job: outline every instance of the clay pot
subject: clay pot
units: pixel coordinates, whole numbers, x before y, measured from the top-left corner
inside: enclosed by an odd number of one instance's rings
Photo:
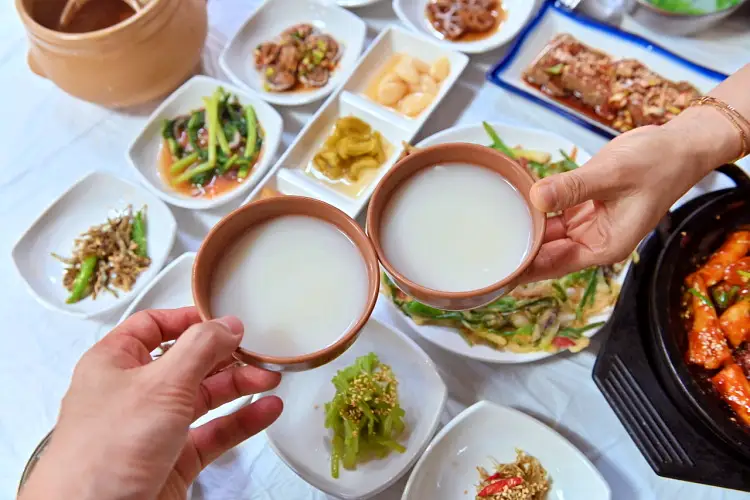
[[[376,188],[370,200],[367,215],[367,232],[378,255],[378,259],[385,271],[399,288],[422,303],[445,310],[467,310],[483,306],[512,291],[520,282],[524,273],[536,257],[541,247],[546,227],[546,215],[533,207],[528,194],[534,181],[526,168],[496,150],[480,145],[464,143],[450,143],[437,145],[418,150],[402,159],[385,175]],[[448,163],[466,163],[486,168],[501,175],[516,188],[525,200],[532,218],[532,230],[530,250],[521,264],[512,274],[490,286],[481,289],[463,292],[447,292],[430,289],[408,279],[392,265],[383,249],[381,239],[381,227],[386,209],[393,193],[417,172],[434,165]]]
[[[49,79],[66,92],[81,99],[109,107],[118,108],[141,104],[169,94],[198,69],[207,31],[207,12],[205,0],[151,0],[145,8],[111,27],[84,33],[67,33],[54,30],[65,0],[16,0],[16,7],[28,33],[29,43],[28,63],[33,72]]]
[[[301,215],[318,218],[335,226],[355,244],[365,262],[368,278],[367,302],[364,309],[349,329],[336,342],[321,350],[304,355],[287,357],[271,356],[238,348],[233,357],[242,362],[275,371],[300,371],[312,369],[330,362],[345,352],[355,341],[371,315],[378,297],[380,281],[380,273],[376,254],[370,241],[360,226],[342,211],[325,202],[310,198],[295,196],[282,196],[253,202],[240,207],[225,217],[213,227],[204,240],[197,254],[193,268],[192,287],[194,302],[202,319],[206,321],[214,318],[210,307],[213,290],[213,275],[220,258],[227,253],[227,248],[245,233],[273,218],[291,215]],[[245,334],[252,335],[252,331]]]

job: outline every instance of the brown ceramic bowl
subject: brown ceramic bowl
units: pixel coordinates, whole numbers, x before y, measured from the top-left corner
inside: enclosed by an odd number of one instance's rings
[[[285,196],[261,200],[243,206],[230,213],[211,229],[198,251],[193,268],[192,287],[194,301],[203,321],[212,320],[211,301],[213,275],[218,259],[237,238],[252,228],[276,217],[291,215],[303,215],[317,218],[334,225],[350,238],[362,255],[367,269],[368,279],[368,297],[365,307],[355,324],[333,344],[321,350],[305,355],[290,357],[269,356],[239,348],[234,355],[237,360],[274,371],[299,371],[311,369],[332,361],[344,352],[353,344],[372,313],[378,296],[380,277],[377,256],[372,244],[360,226],[342,211],[324,202],[310,198],[295,196]],[[253,335],[248,330],[244,335]]]
[[[80,33],[69,33],[56,30],[65,0],[16,0],[16,7],[27,32],[29,43],[28,63],[32,71],[52,81],[64,91],[78,98],[108,107],[118,108],[132,106],[152,101],[168,94],[199,69],[202,51],[208,29],[206,0],[150,0],[143,9],[120,22],[104,29]]]
[[[397,286],[407,294],[428,305],[445,310],[468,310],[485,305],[510,292],[518,283],[524,272],[536,257],[541,247],[546,226],[546,215],[532,206],[529,197],[529,191],[534,181],[528,171],[519,164],[496,150],[480,145],[465,143],[439,144],[419,150],[402,159],[384,176],[375,190],[369,204],[367,215],[367,232],[373,243],[381,264]],[[383,215],[393,193],[408,179],[418,171],[442,163],[467,163],[487,168],[501,175],[512,184],[525,199],[532,217],[533,231],[531,248],[527,256],[516,271],[502,280],[488,287],[464,292],[449,292],[439,291],[425,287],[408,279],[391,264],[381,245],[381,228]]]

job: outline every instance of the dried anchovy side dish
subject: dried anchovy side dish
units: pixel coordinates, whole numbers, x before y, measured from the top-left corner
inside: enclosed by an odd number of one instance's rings
[[[340,44],[328,34],[320,33],[312,24],[302,23],[290,27],[282,32],[277,39],[259,44],[254,51],[254,62],[256,69],[260,71],[264,80],[264,87],[267,91],[280,92],[293,90],[299,86],[306,88],[322,87],[328,83],[331,74],[335,69],[342,52]]]
[[[398,393],[398,382],[390,366],[380,362],[376,354],[370,353],[356,359],[353,364],[337,372],[331,381],[337,390],[332,400],[325,405],[325,427],[332,430],[333,434],[331,441],[331,474],[334,479],[340,476],[340,465],[349,470],[354,470],[359,462],[373,458],[383,459],[392,452],[403,453],[407,450],[397,441],[405,428],[404,418],[405,412],[399,404]]]
[[[384,273],[382,279],[382,292],[391,299],[398,308],[416,323],[450,327],[455,328],[469,345],[486,345],[496,349],[522,353],[542,351],[551,352],[566,350],[577,352],[587,347],[590,341],[584,333],[602,326],[603,322],[591,322],[592,317],[611,310],[619,297],[620,287],[616,280],[624,268],[624,262],[609,266],[596,266],[553,280],[546,280],[517,287],[509,294],[484,307],[466,311],[444,311],[423,304],[402,292]],[[577,168],[575,147],[569,154],[561,150],[562,160],[554,161],[549,153],[524,149],[519,146],[511,147],[504,143],[493,128],[485,121],[484,126],[491,141],[490,146],[522,164],[538,179]],[[405,156],[415,150],[411,147],[405,150]]]
[[[686,291],[684,299],[684,316],[688,329],[688,346],[686,357],[689,363],[702,367],[710,376],[714,388],[723,401],[731,408],[743,424],[750,427],[750,351],[750,230],[739,230],[730,234],[719,249],[695,272],[686,278]]]
[[[162,136],[164,144],[161,150],[161,174],[174,189],[190,195],[210,197],[234,188],[247,178],[260,157],[263,141],[263,131],[252,105],[243,106],[236,95],[230,94],[220,87],[210,96],[203,98],[204,107],[171,119],[164,120],[162,126]]]
[[[635,59],[615,59],[611,56],[584,44],[569,34],[560,34],[551,40],[523,74],[525,81],[565,105],[581,111],[597,121],[618,131],[624,132],[640,126],[664,124],[685,109],[694,98],[700,96],[700,92],[691,84],[685,81],[675,82],[666,79]]]
[[[147,252],[146,229],[146,207],[134,213],[131,206],[121,214],[109,219],[107,223],[89,228],[86,232],[81,234],[74,242],[72,257],[66,258],[53,253],[52,256],[65,265],[63,284],[70,294],[66,302],[71,305],[89,296],[94,300],[104,291],[110,292],[117,298],[116,288],[126,292],[131,290],[139,275],[149,267],[151,262]]]
[[[480,482],[477,486],[476,500],[544,500],[550,488],[550,482],[547,472],[538,460],[522,451],[517,449],[517,457],[515,462],[507,464],[495,464],[495,470],[492,474],[482,467],[477,467],[480,477]]]

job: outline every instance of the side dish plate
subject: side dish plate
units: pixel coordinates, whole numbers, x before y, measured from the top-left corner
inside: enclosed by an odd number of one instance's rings
[[[619,132],[598,122],[586,115],[555,100],[524,81],[523,73],[553,38],[559,34],[569,33],[583,43],[617,58],[627,58],[636,59],[669,80],[678,81],[684,80],[692,84],[702,93],[706,93],[728,76],[697,64],[639,36],[577,14],[548,1],[540,10],[538,14],[526,27],[504,57],[487,73],[487,79],[498,86],[543,106],[606,138],[612,138]]]

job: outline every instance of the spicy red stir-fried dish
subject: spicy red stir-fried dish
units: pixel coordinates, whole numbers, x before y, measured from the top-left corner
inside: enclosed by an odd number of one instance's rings
[[[712,373],[711,381],[718,394],[733,410],[741,422],[750,427],[750,328],[750,230],[740,230],[731,234],[717,251],[695,272],[686,278],[687,291],[686,316],[689,322],[687,362],[700,366]]]
[[[634,59],[618,59],[584,44],[568,34],[561,34],[552,39],[524,73],[525,81],[566,105],[578,109],[601,123],[622,132],[644,125],[662,125],[685,109],[695,97],[700,96],[700,92],[691,84],[685,81],[675,82],[666,79]]]
[[[480,482],[476,487],[476,500],[544,500],[547,496],[551,483],[546,470],[536,458],[527,454],[523,450],[516,450],[517,457],[515,462],[506,464],[495,464],[494,472],[490,472],[482,467],[477,467],[480,477]]]

